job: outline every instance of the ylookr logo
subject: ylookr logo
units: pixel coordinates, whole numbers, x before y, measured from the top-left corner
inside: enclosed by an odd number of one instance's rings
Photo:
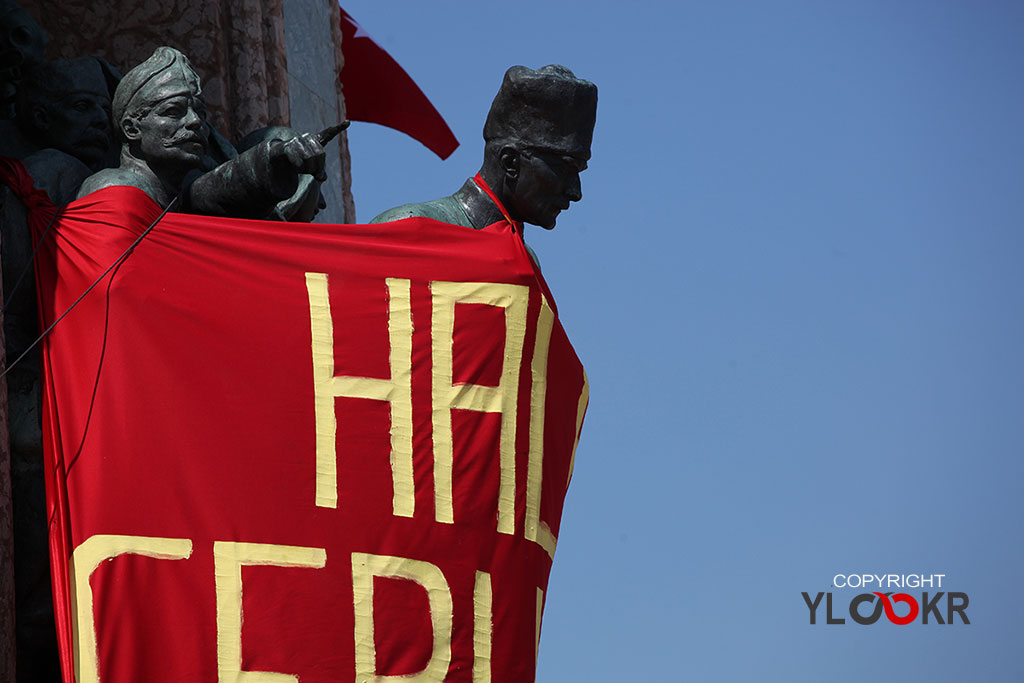
[[[849,602],[848,613],[853,622],[863,625],[871,625],[879,621],[884,613],[887,620],[893,624],[904,625],[912,623],[920,617],[920,624],[938,624],[953,625],[955,616],[959,616],[963,624],[971,624],[966,612],[970,600],[966,592],[921,592],[920,600],[907,592],[879,591],[857,593]],[[935,575],[911,574],[836,574],[833,579],[833,586],[837,588],[913,588],[926,587],[930,589],[941,588],[944,574]],[[809,622],[812,626],[818,623],[818,609],[825,597],[825,625],[841,625],[846,623],[846,618],[833,616],[833,592],[818,592],[813,600],[808,592],[801,592],[810,613]]]

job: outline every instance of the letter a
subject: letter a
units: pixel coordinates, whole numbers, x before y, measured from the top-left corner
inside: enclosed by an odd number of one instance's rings
[[[529,289],[521,285],[495,283],[445,282],[431,282],[432,302],[432,351],[433,373],[432,379],[435,505],[435,520],[445,523],[454,523],[452,476],[454,453],[451,418],[452,408],[501,414],[499,466],[500,472],[497,528],[500,533],[514,534],[516,413],[520,367],[525,337]],[[503,308],[505,313],[505,341],[501,376],[497,387],[465,383],[456,385],[453,380],[454,321],[456,304],[481,304]]]

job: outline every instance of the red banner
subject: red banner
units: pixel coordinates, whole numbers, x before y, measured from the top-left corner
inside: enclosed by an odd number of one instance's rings
[[[517,235],[504,223],[477,232],[418,218],[377,226],[302,225],[167,214],[122,263],[102,278],[46,339],[44,349],[44,420],[57,618],[67,681],[160,681],[533,681],[544,597],[587,395],[585,374],[558,321],[550,294]],[[43,325],[55,321],[158,217],[159,207],[134,188],[107,188],[69,206],[42,242],[37,270]],[[31,216],[38,237],[46,226],[45,210]]]

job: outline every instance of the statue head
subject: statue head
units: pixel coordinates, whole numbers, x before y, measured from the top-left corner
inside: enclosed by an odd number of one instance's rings
[[[209,133],[200,80],[185,55],[173,48],[159,46],[149,58],[126,73],[116,89],[113,101],[113,116],[117,133],[130,155],[147,163],[155,169],[159,167],[174,173],[184,172],[199,167],[207,148]]]
[[[49,38],[35,20],[14,0],[0,0],[0,64],[15,66],[29,65],[43,61],[45,48]]]
[[[276,205],[273,218],[293,222],[310,222],[320,210],[327,207],[326,201],[321,191],[321,182],[309,173],[299,174],[297,190],[290,198],[283,200]],[[298,132],[287,126],[271,126],[248,133],[238,145],[238,151],[243,152],[265,141],[278,140],[285,142],[299,136]]]
[[[596,117],[597,89],[593,83],[579,79],[568,68],[558,65],[549,65],[536,70],[517,65],[509,68],[488,113],[483,132],[486,145],[484,169],[500,180],[500,196],[514,219],[552,229],[558,214],[572,203],[582,198],[579,175],[587,166]]]
[[[42,148],[54,148],[78,158],[87,165],[93,165],[105,158],[112,144],[110,112],[111,100],[106,77],[99,61],[93,58],[77,58],[42,63],[28,69],[19,85],[17,109],[19,125],[23,132]]]
[[[31,16],[13,0],[0,0],[0,103],[5,109],[14,103],[17,85],[25,69],[44,60],[44,50],[49,38]]]

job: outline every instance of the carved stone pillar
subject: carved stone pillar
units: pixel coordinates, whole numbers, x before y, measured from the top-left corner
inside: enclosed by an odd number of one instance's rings
[[[284,25],[286,35],[302,39],[287,40],[287,54],[288,92],[291,114],[291,125],[298,130],[319,130],[345,119],[345,107],[338,77],[343,63],[341,44],[340,14],[337,3],[318,0],[284,0]],[[322,188],[328,206],[315,222],[339,223],[355,222],[355,211],[351,191],[351,174],[347,141],[345,133],[338,137],[338,148],[328,147],[326,170],[329,180]]]

